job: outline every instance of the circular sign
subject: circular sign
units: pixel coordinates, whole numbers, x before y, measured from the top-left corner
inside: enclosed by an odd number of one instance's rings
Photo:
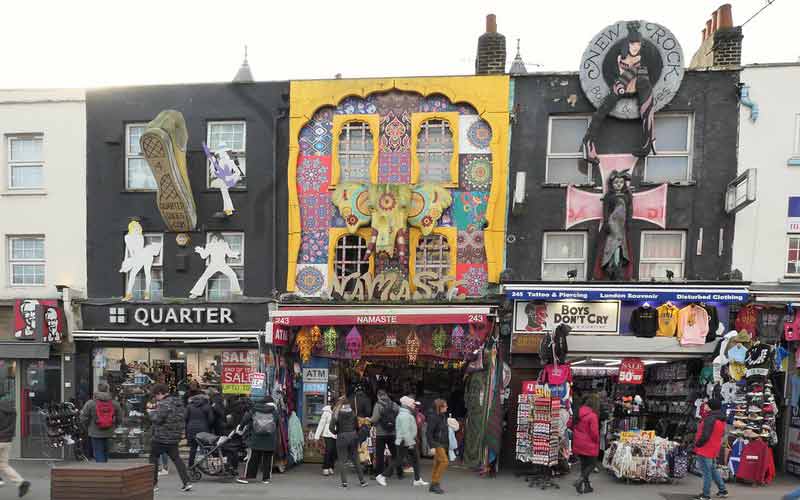
[[[187,233],[177,233],[175,239],[176,237],[176,242],[180,247],[184,247],[188,245],[190,243],[191,239],[189,234]]]
[[[614,117],[624,119],[639,119],[639,104],[637,95],[631,89],[642,88],[642,84],[630,84],[626,80],[632,78],[634,82],[641,76],[647,76],[651,85],[655,112],[668,104],[679,90],[685,70],[682,48],[674,35],[660,24],[642,21],[619,21],[608,26],[594,36],[582,55],[580,67],[580,80],[583,91],[592,104],[597,108],[601,106],[608,95],[616,91],[621,97],[609,114]],[[641,40],[641,48],[633,64],[625,64],[634,60],[630,50],[629,36],[631,40]]]

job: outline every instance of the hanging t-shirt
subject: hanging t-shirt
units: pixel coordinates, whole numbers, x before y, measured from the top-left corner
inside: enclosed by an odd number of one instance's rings
[[[709,321],[709,329],[706,338],[706,342],[712,342],[716,339],[717,331],[719,324],[718,312],[715,306],[705,303],[700,304],[706,311],[708,315]]]
[[[745,440],[741,438],[737,438],[732,444],[729,459],[728,465],[732,475],[736,475],[739,468],[740,460],[743,451],[746,444]]]
[[[783,372],[788,372],[788,361],[789,351],[783,346],[781,345],[776,348],[775,354],[775,367],[776,371]]]
[[[726,355],[730,361],[734,361],[740,363],[744,363],[748,350],[744,345],[736,343],[730,346]]]
[[[658,311],[651,307],[640,306],[632,312],[629,324],[631,331],[638,337],[653,337],[655,336],[659,326],[659,322]]]
[[[679,311],[678,316],[678,336],[680,340],[680,344],[684,346],[689,345],[704,345],[709,328],[708,317],[706,310],[699,306],[694,304],[690,304]]]
[[[759,343],[750,348],[747,352],[745,363],[748,369],[759,368],[768,369],[770,366],[772,354],[772,348],[768,345],[763,343]]]
[[[758,329],[759,339],[763,342],[773,344],[779,340],[783,329],[784,319],[785,314],[783,310],[774,308],[765,308],[760,311],[758,318]]]
[[[750,334],[751,338],[756,339],[756,333],[757,313],[758,309],[754,304],[749,304],[740,309],[735,320],[735,327],[737,331],[745,330]]]
[[[572,382],[572,374],[570,364],[560,364],[557,366],[554,364],[548,364],[542,369],[541,381],[550,385],[560,385],[566,382]]]
[[[789,341],[800,340],[800,315],[795,311],[786,314],[784,318],[784,338]]]
[[[658,315],[658,327],[657,336],[674,337],[676,334],[678,322],[678,317],[679,309],[671,303],[668,302],[656,308]]]

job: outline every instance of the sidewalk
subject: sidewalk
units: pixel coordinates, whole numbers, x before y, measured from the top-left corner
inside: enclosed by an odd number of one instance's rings
[[[351,500],[356,499],[409,500],[439,498],[427,492],[427,488],[412,487],[411,478],[401,481],[391,480],[387,489],[370,480],[367,488],[360,488],[354,474],[350,478],[350,487],[347,491],[339,487],[338,476],[326,478],[321,476],[317,465],[303,465],[284,474],[273,474],[272,484],[264,485],[259,482],[246,485],[204,479],[196,484],[191,493],[180,493],[177,475],[173,472],[160,478],[157,500],[189,499],[223,499],[228,500],[266,498],[280,500]],[[646,485],[620,483],[604,473],[593,476],[594,493],[586,496],[578,495],[571,484],[576,474],[556,480],[562,489],[543,490],[528,487],[524,480],[509,473],[499,475],[496,479],[484,479],[462,468],[455,467],[448,470],[443,484],[448,493],[443,498],[460,499],[486,499],[505,500],[528,499],[583,498],[590,500],[687,500],[701,491],[701,479],[691,475],[676,484]],[[769,487],[758,488],[742,485],[730,485],[731,498],[743,499],[780,499],[784,494],[800,485],[800,480],[789,476],[782,476]],[[12,465],[32,483],[31,493],[24,498],[31,500],[50,500],[49,470],[46,462],[20,461]],[[7,484],[0,491],[0,500],[17,498],[16,488]],[[424,461],[423,478],[430,480],[430,462]]]

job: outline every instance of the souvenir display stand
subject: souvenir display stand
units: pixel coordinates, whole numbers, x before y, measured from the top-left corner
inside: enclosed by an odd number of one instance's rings
[[[517,437],[516,453],[518,461],[533,464],[534,472],[526,477],[531,488],[537,486],[543,489],[551,487],[559,488],[558,484],[552,483],[553,471],[550,469],[558,464],[561,439],[559,428],[561,403],[560,398],[553,396],[548,385],[536,385],[531,393],[521,394],[518,398]]]
[[[686,476],[688,456],[688,452],[677,443],[656,436],[653,431],[629,432],[622,433],[619,440],[612,442],[606,451],[603,460],[603,466],[617,478],[632,481],[653,483],[658,482],[671,482]]]

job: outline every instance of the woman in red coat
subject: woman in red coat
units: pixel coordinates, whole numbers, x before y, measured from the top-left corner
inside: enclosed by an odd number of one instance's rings
[[[594,470],[599,452],[599,445],[600,441],[599,430],[598,404],[596,398],[589,397],[585,398],[582,405],[576,407],[573,411],[573,419],[572,423],[573,435],[572,452],[579,457],[581,464],[581,475],[575,486],[578,493],[589,493],[593,491],[589,478],[590,474]]]
[[[712,398],[706,404],[710,412],[701,422],[697,431],[694,451],[703,472],[703,492],[693,500],[710,500],[710,492],[712,479],[719,489],[717,498],[726,498],[728,494],[725,484],[716,467],[716,459],[720,452],[726,428],[725,419],[721,411],[721,401]]]

